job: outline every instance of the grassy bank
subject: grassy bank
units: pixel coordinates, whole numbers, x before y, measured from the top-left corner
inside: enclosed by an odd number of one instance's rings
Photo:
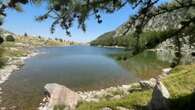
[[[3,49],[5,48],[0,47],[0,68],[2,68],[5,64],[7,60],[3,57],[3,54],[5,50]]]
[[[4,41],[0,46],[0,68],[2,68],[10,58],[23,57],[24,57],[32,53],[33,49],[37,47],[52,46],[64,46],[75,45],[79,44],[74,42],[68,41],[64,41],[61,39],[48,39],[39,37],[25,36],[16,36],[14,39],[14,41]]]
[[[171,103],[171,110],[193,110],[193,103],[195,100],[195,95],[194,91],[195,87],[195,72],[194,67],[195,69],[195,64],[191,65],[182,65],[175,68],[168,77],[163,80],[163,82],[168,89],[171,95],[171,98],[169,99]],[[152,91],[151,90],[148,90],[144,91],[140,91],[131,93],[131,94],[124,98],[120,99],[113,100],[101,101],[97,103],[93,102],[83,102],[78,106],[78,110],[100,110],[101,108],[108,107],[114,109],[112,110],[117,110],[117,107],[123,107],[127,108],[131,110],[133,109],[137,110],[141,110],[145,109],[147,110],[147,107],[146,107],[149,102],[151,98]]]
[[[24,57],[30,54],[31,52],[32,54],[32,46],[31,48],[29,47],[17,45],[19,44],[16,42],[4,42],[4,43],[0,45],[0,52],[1,50],[0,57],[0,67],[1,69],[4,65],[5,66],[9,59],[11,59],[19,57]]]
[[[41,37],[24,36],[20,36],[16,37],[16,42],[18,42],[32,45],[33,46],[39,47],[42,46],[66,46],[73,45],[77,45],[78,43],[70,41],[66,41],[61,39],[49,39]]]

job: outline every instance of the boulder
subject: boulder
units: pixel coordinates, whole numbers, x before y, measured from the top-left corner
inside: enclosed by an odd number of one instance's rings
[[[121,99],[122,96],[120,95],[116,95],[111,98],[112,99]]]
[[[144,89],[147,89],[154,88],[156,84],[156,80],[153,78],[149,79],[151,80],[143,80],[139,81],[140,86]]]
[[[112,110],[112,109],[108,107],[105,107],[100,110]]]
[[[163,74],[169,74],[171,72],[172,68],[164,68],[162,71]]]
[[[57,106],[62,106],[66,107],[63,109],[68,110],[75,110],[76,106],[81,99],[79,95],[75,92],[66,87],[65,86],[54,83],[50,83],[52,84],[46,84],[44,88],[45,88],[45,90],[49,93],[45,95],[48,95],[46,96],[48,101],[44,106],[39,108],[41,110],[52,110]]]
[[[168,99],[170,96],[170,95],[167,89],[163,84],[161,81],[157,80],[156,86],[155,86],[152,94],[152,98],[150,103],[149,106],[149,110],[169,110]]]
[[[124,107],[118,106],[115,108],[118,110],[129,110],[129,109]]]

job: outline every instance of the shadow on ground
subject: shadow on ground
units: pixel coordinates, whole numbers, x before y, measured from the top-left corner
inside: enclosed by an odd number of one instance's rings
[[[170,110],[195,110],[195,92],[192,92],[194,93],[184,96],[183,96],[176,98],[169,99],[170,105]],[[149,110],[147,106],[140,106],[136,105],[134,106],[135,110]]]

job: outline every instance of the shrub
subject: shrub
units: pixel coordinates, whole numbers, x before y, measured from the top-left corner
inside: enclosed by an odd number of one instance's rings
[[[4,41],[4,40],[1,36],[0,38],[0,43],[1,45]]]
[[[3,58],[3,55],[5,50],[1,47],[0,48],[0,68],[2,68],[5,64],[7,59]]]
[[[29,35],[26,33],[24,33],[24,36],[27,37]]]
[[[60,42],[63,42],[63,39],[59,39]]]
[[[12,35],[8,35],[6,38],[6,41],[14,42],[15,40],[15,39]]]
[[[42,37],[40,36],[37,37],[40,39],[42,39]]]

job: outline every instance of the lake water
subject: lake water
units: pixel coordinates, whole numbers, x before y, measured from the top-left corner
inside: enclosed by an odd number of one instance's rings
[[[127,69],[121,65],[115,60],[107,55],[117,53],[125,50],[121,49],[109,48],[104,48],[85,46],[70,46],[68,47],[56,47],[40,48],[39,50],[41,54],[26,60],[24,65],[22,69],[12,74],[8,80],[3,84],[1,85],[3,90],[1,107],[8,107],[17,106],[16,110],[36,110],[37,107],[42,98],[44,85],[48,83],[57,83],[62,84],[73,90],[77,91],[78,90],[82,91],[98,89],[124,84],[127,84],[139,80],[139,78],[136,73],[133,69]],[[139,69],[143,69],[142,67],[144,64],[144,69],[146,69],[148,65],[148,60],[146,62],[145,59],[153,59],[152,61],[153,63],[152,68],[157,65],[158,69],[162,69],[164,65],[160,60],[156,58],[155,54],[148,54],[148,53],[141,56],[137,56],[136,59],[132,59],[133,63],[137,66],[141,65]],[[143,59],[145,61],[139,61]]]

